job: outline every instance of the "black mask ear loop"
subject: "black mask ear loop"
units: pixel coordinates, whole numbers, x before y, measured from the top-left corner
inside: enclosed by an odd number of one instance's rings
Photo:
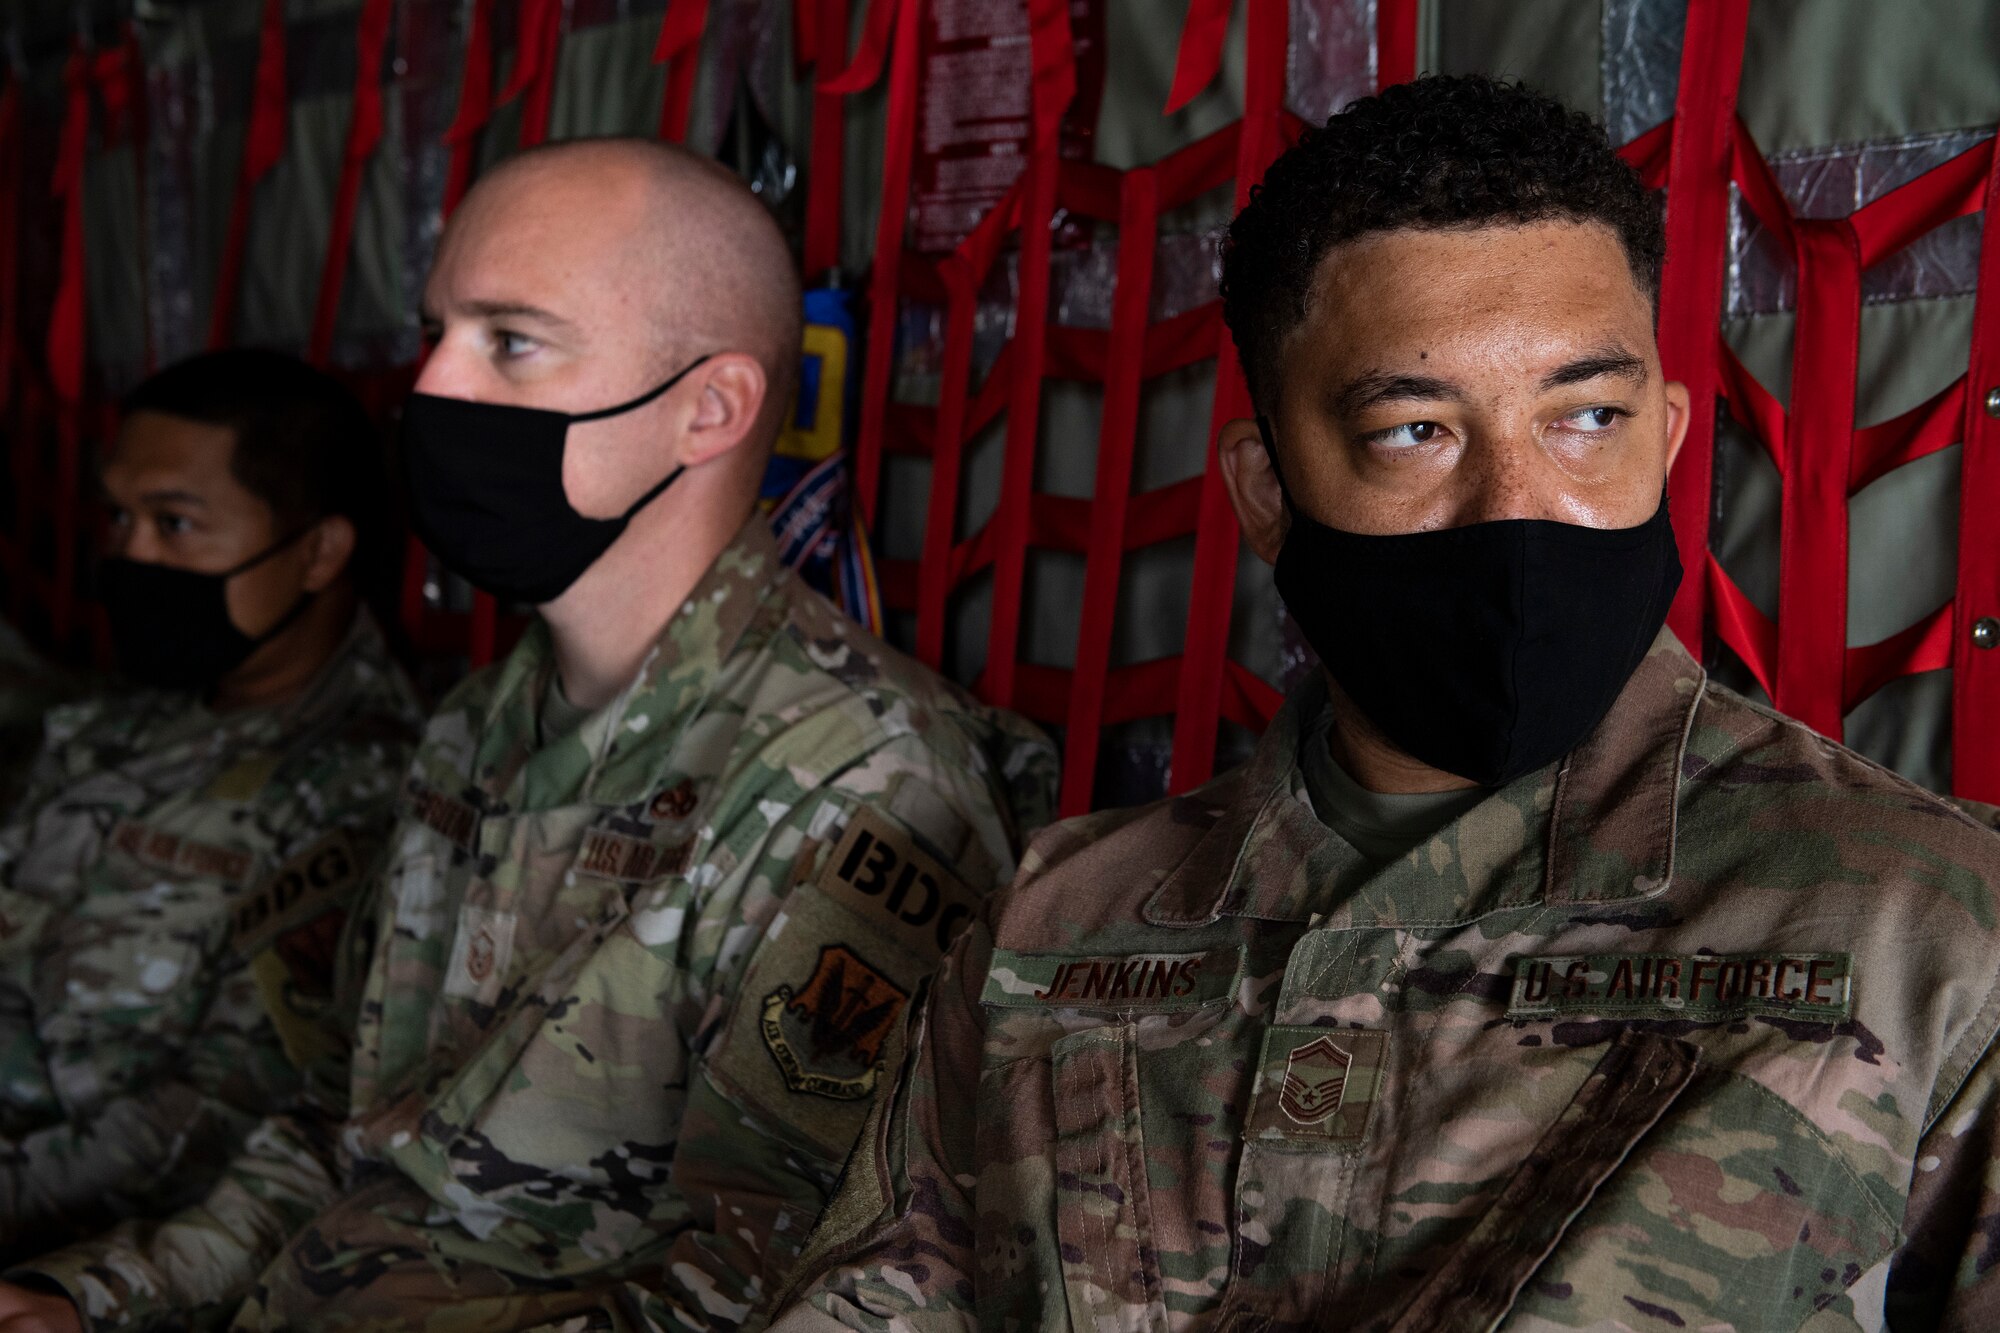
[[[297,543],[316,527],[316,522],[282,538],[247,560],[218,575],[224,581],[225,595],[224,607],[226,616],[226,588],[228,580],[263,563],[279,552]],[[287,629],[299,619],[318,595],[316,591],[303,589],[292,605],[270,628],[252,639],[253,649],[265,645]]]
[[[711,358],[712,354],[703,354],[663,383],[632,400],[610,408],[570,415],[570,424],[594,421],[624,414],[649,404],[667,392],[694,370]],[[628,522],[662,493],[687,469],[683,464],[676,467],[656,485],[638,499],[617,522]]]

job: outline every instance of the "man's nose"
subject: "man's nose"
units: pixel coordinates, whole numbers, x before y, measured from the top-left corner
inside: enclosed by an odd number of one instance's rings
[[[1460,467],[1453,526],[1519,519],[1562,520],[1565,512],[1559,486],[1553,484],[1556,472],[1525,425],[1485,433],[1473,440]]]
[[[476,399],[480,397],[480,371],[485,364],[463,340],[446,337],[438,342],[430,351],[414,385],[415,392],[438,397],[462,399]]]

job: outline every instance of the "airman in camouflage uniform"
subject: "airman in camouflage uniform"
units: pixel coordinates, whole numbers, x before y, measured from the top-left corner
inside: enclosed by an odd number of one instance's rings
[[[799,294],[780,235],[757,199],[716,165],[659,145],[581,143],[530,153],[486,176],[454,217],[425,296],[440,335],[405,421],[414,510],[433,552],[541,611],[510,656],[445,699],[421,742],[373,904],[345,1122],[272,1119],[202,1203],[159,1226],[130,1228],[36,1261],[32,1272],[65,1289],[91,1328],[136,1327],[236,1310],[236,1327],[296,1330],[706,1329],[743,1327],[792,1264],[865,1118],[873,1091],[898,1068],[900,1021],[917,988],[1050,811],[1054,752],[1032,727],[984,707],[845,619],[787,566],[753,501],[799,354]],[[546,444],[547,471],[482,491],[490,473],[534,457],[552,408],[597,408],[659,382],[663,366],[677,371],[653,393]],[[623,522],[579,514],[592,484]]]
[[[325,1051],[331,942],[385,832],[419,718],[414,697],[365,614],[311,688],[283,706],[215,713],[184,694],[156,691],[102,697],[53,709],[28,790],[0,831],[0,1136],[0,1245],[16,1255],[95,1230],[121,1217],[166,1211],[208,1186],[256,1123],[297,1096],[302,1069]]]
[[[1657,208],[1591,124],[1545,98],[1483,79],[1424,78],[1354,104],[1279,160],[1230,232],[1224,304],[1261,417],[1224,425],[1218,456],[1245,534],[1323,664],[1296,686],[1248,765],[1176,800],[1058,826],[1032,846],[1016,883],[946,959],[911,1038],[907,1069],[877,1108],[799,1273],[781,1332],[971,1328],[1422,1331],[1987,1329],[2000,1327],[2000,1053],[2000,838],[1962,811],[1797,724],[1714,685],[1663,624],[1679,571],[1661,490],[1693,407],[1685,386],[1664,381],[1651,331],[1662,244]]]

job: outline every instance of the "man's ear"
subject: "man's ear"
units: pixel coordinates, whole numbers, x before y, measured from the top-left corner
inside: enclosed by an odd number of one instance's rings
[[[1258,423],[1252,419],[1235,419],[1223,425],[1218,440],[1218,453],[1224,481],[1244,535],[1252,550],[1267,564],[1274,564],[1289,524],[1278,475],[1267,452]]]
[[[1676,381],[1667,381],[1664,387],[1668,428],[1666,471],[1671,472],[1691,424],[1691,396],[1686,384]]]
[[[319,592],[330,586],[348,569],[358,543],[358,535],[354,523],[346,516],[335,514],[319,520],[305,542],[307,557],[304,586],[308,592]]]
[[[687,466],[699,465],[726,453],[750,433],[764,407],[770,384],[763,366],[752,356],[741,353],[716,354],[699,369],[694,410],[688,422],[680,460]]]

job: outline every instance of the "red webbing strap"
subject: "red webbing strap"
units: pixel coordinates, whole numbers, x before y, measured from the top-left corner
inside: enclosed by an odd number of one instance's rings
[[[524,94],[518,145],[523,148],[538,145],[546,140],[561,37],[564,0],[519,0],[515,58],[511,78],[496,103],[502,105]]]
[[[1189,0],[1177,50],[1175,74],[1164,110],[1165,115],[1173,115],[1212,83],[1219,71],[1234,0]],[[1253,4],[1266,2],[1253,0]]]
[[[284,0],[265,0],[259,34],[256,66],[242,154],[212,305],[208,347],[221,348],[230,344],[256,185],[280,162],[285,148],[288,110]]]
[[[849,26],[848,0],[793,0],[801,28],[800,59],[814,66],[814,91],[808,166],[806,212],[803,242],[803,270],[806,283],[817,284],[840,262],[840,230],[844,175],[845,97],[827,91],[827,85],[844,71],[847,63],[846,36]]]
[[[940,275],[948,292],[939,397],[934,426],[929,495],[922,558],[918,569],[916,657],[934,669],[941,669],[945,643],[947,602],[953,582],[954,516],[961,472],[978,291],[984,273],[961,250],[943,259]]]
[[[1786,416],[1780,533],[1779,620],[1774,706],[1832,739],[1840,740],[1844,713],[1848,568],[1848,484],[1853,437],[1861,302],[1861,261],[1853,229],[1847,218],[1793,221],[1800,290],[1795,327],[1791,406]]]
[[[993,520],[997,546],[984,678],[986,698],[1002,707],[1010,707],[1013,696],[1045,365],[1054,218],[1060,166],[1061,123],[1077,87],[1067,0],[1029,0],[1033,80],[1032,107],[1033,140],[1025,172],[1028,181],[1021,223],[1021,244],[1013,353],[1013,376],[1005,434],[1000,494]]]
[[[1222,424],[1253,412],[1233,341],[1225,328],[1217,337],[1215,389],[1197,524],[1188,613],[1177,692],[1169,791],[1176,794],[1207,781],[1213,770],[1240,540],[1235,514],[1228,498],[1215,445]],[[1251,190],[1281,148],[1281,118],[1285,89],[1289,11],[1276,0],[1261,0],[1249,7],[1244,113],[1237,148],[1235,202],[1239,211],[1247,202]]]
[[[1419,0],[1377,0],[1377,33],[1376,40],[1377,86],[1378,90],[1416,78],[1419,19]]]
[[[1953,669],[1953,793],[1963,797],[2000,804],[2000,647],[1978,647],[1973,634],[1980,620],[2000,620],[2000,412],[1989,406],[2000,392],[2000,144],[1991,155],[1985,188],[1982,246],[1966,391],[1961,465],[1959,551],[1950,658]]]
[[[104,115],[99,141],[104,148],[130,147],[136,211],[135,228],[143,255],[150,233],[147,224],[146,153],[148,122],[148,106],[144,67],[136,27],[129,21],[124,24],[121,42],[98,53],[93,63],[93,83]],[[149,282],[139,283],[139,324],[142,331],[144,369],[148,372],[156,368]]]
[[[1159,211],[1157,173],[1151,167],[1127,171],[1122,182],[1117,266],[1076,661],[1068,703],[1060,816],[1083,815],[1091,808],[1127,524],[1151,298]]]
[[[1688,7],[1667,175],[1666,256],[1660,299],[1660,350],[1666,375],[1688,385],[1692,406],[1688,432],[1669,483],[1671,513],[1685,575],[1668,624],[1689,648],[1699,656],[1708,609],[1708,553],[1720,317],[1722,310],[1735,107],[1747,25],[1748,0],[1703,0]]]
[[[441,210],[448,219],[469,187],[474,170],[478,137],[490,117],[493,101],[491,14],[492,0],[473,0],[463,57],[461,79],[453,121],[442,137],[451,152]]]
[[[13,403],[18,370],[18,242],[20,187],[22,167],[19,84],[11,76],[0,90],[0,415],[4,415]],[[17,433],[11,443],[15,451],[23,449],[25,432]]]
[[[658,134],[662,140],[677,143],[685,141],[700,59],[700,49],[708,18],[709,0],[671,0],[652,57],[653,63],[668,65]]]
[[[329,237],[323,263],[306,358],[315,365],[324,366],[330,357],[341,296],[350,259],[355,221],[369,161],[382,136],[384,127],[381,74],[395,0],[365,0],[357,25],[357,68],[342,163],[334,198]]]
[[[862,47],[845,73],[828,88],[842,93],[866,87],[880,71],[888,41],[872,49],[865,34],[894,24],[884,155],[882,195],[869,288],[867,343],[855,464],[855,498],[864,524],[879,530],[876,513],[894,351],[901,250],[908,206],[916,128],[919,34],[923,0],[872,0]]]
[[[61,202],[62,217],[57,279],[47,336],[47,374],[57,400],[58,445],[54,494],[38,497],[41,504],[51,516],[55,533],[53,573],[47,608],[55,640],[68,641],[71,623],[76,550],[76,484],[79,473],[84,406],[86,287],[85,283],[84,172],[89,130],[92,57],[79,46],[67,60],[64,72],[65,108],[59,134],[50,193]]]

